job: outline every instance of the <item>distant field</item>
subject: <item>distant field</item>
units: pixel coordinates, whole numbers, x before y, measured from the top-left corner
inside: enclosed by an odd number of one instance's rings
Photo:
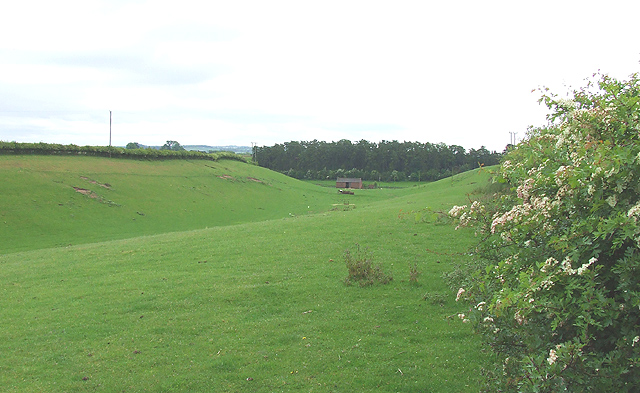
[[[352,196],[340,195],[333,189],[302,182],[244,163],[143,162],[71,157],[0,157],[2,181],[2,234],[0,318],[0,386],[7,392],[74,391],[213,391],[247,392],[302,391],[329,392],[379,391],[478,392],[482,357],[477,337],[453,316],[460,311],[441,277],[474,240],[472,233],[439,223],[417,222],[421,209],[445,210],[466,200],[465,195],[486,183],[488,173],[469,172],[435,183],[401,189],[363,190]],[[390,284],[365,288],[345,286],[344,249],[355,250],[358,243],[395,278]],[[417,283],[409,283],[409,266],[415,264],[422,273]],[[72,187],[87,189],[99,197],[81,193]]]
[[[387,182],[369,181],[363,180],[363,185],[366,190],[368,187],[383,188],[407,188],[421,186],[428,184],[428,182],[415,182],[411,181]],[[330,180],[303,180],[303,182],[318,185],[324,187],[336,187],[336,179],[332,179]]]

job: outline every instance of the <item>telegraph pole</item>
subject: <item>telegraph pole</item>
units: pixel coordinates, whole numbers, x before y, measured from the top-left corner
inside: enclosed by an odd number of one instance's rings
[[[516,137],[517,133],[515,132],[509,132],[510,134],[510,144],[515,145],[516,145]]]
[[[252,159],[255,164],[257,161],[257,142],[251,142],[252,150]]]
[[[109,155],[111,159],[111,155],[112,137],[112,112],[113,111],[109,110],[110,114],[110,120],[109,137]]]

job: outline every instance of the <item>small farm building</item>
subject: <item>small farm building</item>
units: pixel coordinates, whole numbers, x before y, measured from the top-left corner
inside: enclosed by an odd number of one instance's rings
[[[363,188],[362,179],[360,178],[337,178],[336,185],[337,188],[344,188],[361,189]]]

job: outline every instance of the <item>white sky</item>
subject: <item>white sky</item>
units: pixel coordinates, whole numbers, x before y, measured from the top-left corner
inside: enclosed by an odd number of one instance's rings
[[[510,140],[510,131],[523,138],[528,125],[544,125],[546,109],[538,104],[539,93],[531,91],[544,85],[563,95],[570,87],[580,87],[596,70],[623,79],[640,70],[640,1],[544,1],[429,1],[346,1],[228,1],[88,1],[37,1],[23,0],[4,3],[0,30],[0,140],[88,145],[109,145],[109,110],[113,111],[112,144],[120,147],[132,141],[155,146],[174,139],[182,144],[231,145],[269,145],[295,140],[391,140],[442,143],[501,151]]]

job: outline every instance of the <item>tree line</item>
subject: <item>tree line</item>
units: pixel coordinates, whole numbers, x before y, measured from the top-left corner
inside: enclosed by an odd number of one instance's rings
[[[462,146],[415,142],[383,141],[376,143],[363,140],[353,143],[349,140],[343,139],[336,142],[312,141],[293,141],[271,146],[254,147],[254,159],[260,166],[277,171],[298,179],[324,180],[339,177],[353,177],[371,181],[432,181],[444,178],[460,172],[476,168],[482,165],[494,165],[499,163],[502,153],[490,152],[483,146],[479,149],[465,150]]]

